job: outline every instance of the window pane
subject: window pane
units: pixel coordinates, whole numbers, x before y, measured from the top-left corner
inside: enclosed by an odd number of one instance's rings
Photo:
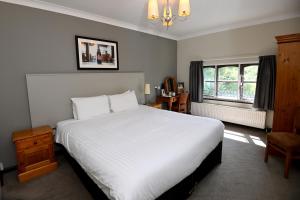
[[[207,68],[203,68],[203,71],[204,81],[214,81],[215,79],[215,68],[209,67],[205,67]]]
[[[257,73],[258,67],[257,65],[250,65],[252,66],[248,66],[244,68],[244,81],[256,81],[257,77]]]
[[[225,66],[227,67],[222,67],[218,68],[218,81],[230,80],[237,81],[238,79],[239,68],[235,66]]]
[[[236,82],[219,82],[218,85],[218,97],[222,98],[237,99],[238,97],[238,83]]]
[[[204,89],[203,94],[206,96],[215,96],[215,83],[213,82],[204,82]]]
[[[256,87],[256,83],[244,83],[243,86],[243,99],[246,99],[252,101],[254,100],[255,93]]]

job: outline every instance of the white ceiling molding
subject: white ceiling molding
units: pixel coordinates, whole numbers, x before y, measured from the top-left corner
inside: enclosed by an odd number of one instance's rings
[[[263,24],[273,22],[300,17],[300,13],[294,13],[296,14],[291,14],[274,17],[262,19],[255,20],[251,20],[247,22],[237,23],[223,26],[216,28],[200,31],[190,34],[188,34],[182,37],[177,37],[177,40],[183,40],[206,35],[220,32],[232,30],[240,28],[250,27],[251,26]]]
[[[171,31],[167,33],[155,29],[147,28],[132,23],[114,19],[110,17],[107,17],[89,12],[81,10],[78,8],[76,9],[52,3],[40,0],[0,0],[0,1],[15,4],[26,6],[30,7],[44,10],[63,14],[76,17],[90,20],[107,24],[120,27],[137,31],[170,39],[177,40],[182,40],[191,38],[210,34],[225,31],[261,24],[272,22],[279,21],[292,18],[300,17],[300,12],[292,12],[288,14],[274,16],[272,17],[245,21],[238,23],[232,23],[225,25],[220,26],[216,28],[198,29],[198,31],[196,26],[194,30],[189,32],[192,32],[184,35],[185,36],[180,36],[174,32],[172,33]]]
[[[0,1],[19,5],[35,8],[39,9],[58,13],[76,17],[90,20],[107,24],[120,27],[137,31],[166,38],[170,39],[177,40],[177,37],[164,33],[163,33],[149,29],[145,29],[144,27],[140,27],[136,25],[106,17],[99,15],[94,14],[79,10],[70,8],[63,6],[51,3],[41,1],[37,0],[0,0]]]

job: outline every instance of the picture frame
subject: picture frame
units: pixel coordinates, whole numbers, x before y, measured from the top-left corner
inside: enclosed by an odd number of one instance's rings
[[[77,67],[78,70],[119,70],[118,44],[119,42],[100,39],[81,36],[76,35],[75,38],[76,47]]]
[[[177,85],[177,89],[178,93],[183,93],[184,91],[184,82],[178,82]]]

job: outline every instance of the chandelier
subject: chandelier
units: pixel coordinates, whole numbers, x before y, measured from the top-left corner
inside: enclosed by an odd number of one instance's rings
[[[158,1],[156,0],[149,0],[148,3],[148,19],[153,21],[156,20],[160,19],[164,27],[165,25],[167,28],[173,25],[173,21],[174,21],[176,17],[172,12],[173,11],[169,0],[163,0],[163,10],[162,17],[160,17],[158,6]],[[185,18],[190,15],[190,4],[189,0],[179,0],[178,12],[178,16],[182,18]]]

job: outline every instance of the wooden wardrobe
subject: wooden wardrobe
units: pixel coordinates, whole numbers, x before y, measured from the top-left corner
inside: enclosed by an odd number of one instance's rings
[[[273,131],[293,131],[293,124],[295,109],[300,106],[300,33],[294,34],[281,36],[277,36],[276,38],[278,45],[277,65],[276,78],[275,100],[273,126]]]

